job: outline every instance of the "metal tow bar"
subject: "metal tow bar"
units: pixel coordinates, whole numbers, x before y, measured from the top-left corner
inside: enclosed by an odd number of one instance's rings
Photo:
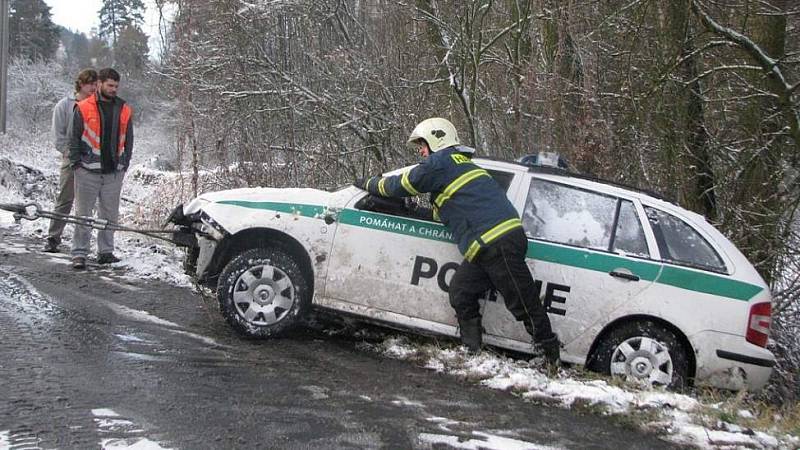
[[[12,212],[15,220],[25,219],[33,221],[42,218],[46,218],[58,220],[69,223],[87,226],[100,230],[110,230],[137,233],[176,244],[174,240],[158,235],[161,234],[172,234],[174,230],[152,229],[138,229],[124,226],[107,220],[90,217],[68,215],[42,209],[37,203],[15,204],[0,203],[0,209]]]

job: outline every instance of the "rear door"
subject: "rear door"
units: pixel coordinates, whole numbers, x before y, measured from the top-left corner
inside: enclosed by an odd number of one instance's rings
[[[660,273],[661,264],[651,259],[652,234],[643,224],[643,210],[636,199],[607,193],[576,183],[564,177],[534,175],[530,177],[527,191],[524,195],[523,223],[529,240],[528,249],[529,264],[554,327],[571,357],[584,358],[587,344],[569,346],[587,331],[598,330],[608,322],[614,311],[631,301],[651,286]]]

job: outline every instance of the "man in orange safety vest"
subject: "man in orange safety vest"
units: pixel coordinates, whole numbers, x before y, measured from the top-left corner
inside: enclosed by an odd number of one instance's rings
[[[121,98],[117,96],[120,79],[119,73],[110,67],[98,71],[98,89],[95,94],[77,103],[74,113],[69,156],[75,175],[75,196],[76,214],[80,216],[92,216],[96,204],[98,208],[98,218],[116,223],[119,215],[119,204],[123,179],[130,163],[133,146],[133,135],[132,108]],[[74,269],[85,269],[92,229],[87,226],[76,225],[72,245],[72,264]],[[100,230],[97,237],[97,264],[115,263],[121,261],[114,254],[114,230]]]

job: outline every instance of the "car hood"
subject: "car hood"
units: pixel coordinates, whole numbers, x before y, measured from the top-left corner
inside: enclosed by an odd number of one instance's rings
[[[282,217],[305,217],[323,220],[327,217],[336,215],[354,196],[364,192],[351,186],[335,192],[304,188],[247,188],[212,192],[201,195],[184,206],[184,214],[192,216],[201,213],[227,232],[235,233],[244,229],[266,225],[264,213],[272,214],[268,220],[276,220]],[[271,226],[278,226],[273,222]]]
[[[184,208],[184,214],[194,214],[210,203],[237,204],[257,204],[262,205],[269,210],[269,205],[273,203],[277,205],[318,206],[335,208],[341,207],[358,192],[355,188],[332,192],[306,188],[243,188],[205,193],[201,195],[188,203]]]

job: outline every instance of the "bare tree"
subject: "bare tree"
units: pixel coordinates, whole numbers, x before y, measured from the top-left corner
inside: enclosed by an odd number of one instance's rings
[[[798,252],[797,215],[800,199],[800,154],[797,150],[799,9],[791,1],[707,0],[592,2],[541,0],[470,0],[462,3],[422,0],[409,3],[390,0],[283,0],[264,2],[233,0],[157,0],[174,4],[178,12],[160,71],[176,100],[178,155],[192,172],[192,190],[205,190],[202,168],[213,172],[214,188],[253,185],[327,187],[415,161],[415,155],[403,146],[409,130],[425,117],[446,116],[458,125],[465,143],[477,146],[480,153],[509,158],[544,149],[563,152],[578,170],[658,191],[715,222],[747,254],[776,292],[776,320],[787,333],[797,304],[797,268],[792,268]],[[780,351],[791,348],[789,338],[778,337]]]

